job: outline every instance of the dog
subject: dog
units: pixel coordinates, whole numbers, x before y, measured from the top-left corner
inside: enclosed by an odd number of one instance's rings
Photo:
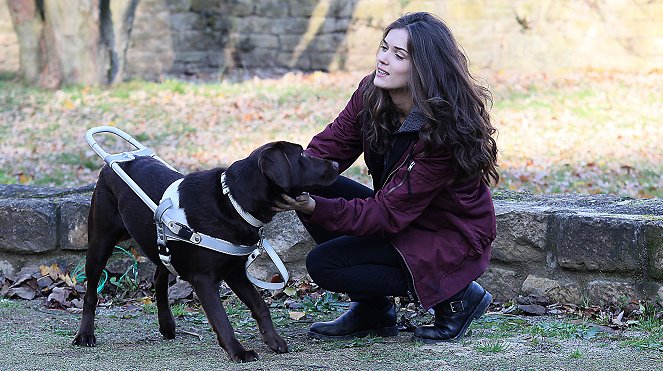
[[[179,201],[190,227],[195,231],[239,245],[251,246],[261,239],[259,228],[249,224],[243,219],[223,190],[220,177],[225,170],[225,182],[235,200],[243,210],[265,224],[271,220],[276,212],[272,210],[275,201],[281,199],[281,193],[293,196],[314,188],[330,185],[338,176],[338,163],[308,156],[298,144],[281,141],[266,144],[256,149],[247,157],[231,164],[227,169],[219,168],[194,172],[185,176],[169,168],[157,159],[147,156],[137,157],[132,161],[120,163],[121,167],[154,202],[158,203],[168,186],[175,181],[183,178],[179,187]],[[147,257],[157,265],[154,278],[154,283],[160,333],[167,339],[175,338],[175,323],[168,301],[169,271],[159,257],[154,213],[109,166],[103,166],[92,196],[88,220],[88,246],[85,269],[88,282],[79,329],[72,344],[83,346],[95,346],[94,319],[98,296],[96,290],[102,271],[116,244],[133,237]],[[249,280],[245,270],[246,256],[229,255],[182,241],[168,241],[172,265],[180,276],[192,285],[221,346],[235,362],[255,361],[258,357],[255,351],[245,349],[236,338],[219,296],[219,284],[223,279],[241,301],[247,305],[256,321],[263,340],[270,349],[278,353],[288,352],[287,343],[276,333],[268,308],[261,295]]]

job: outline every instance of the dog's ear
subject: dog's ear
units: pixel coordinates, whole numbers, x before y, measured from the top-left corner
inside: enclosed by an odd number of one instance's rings
[[[279,147],[268,147],[261,154],[258,163],[260,170],[271,180],[282,189],[287,190],[289,189],[292,183],[293,171],[291,163],[284,152]]]

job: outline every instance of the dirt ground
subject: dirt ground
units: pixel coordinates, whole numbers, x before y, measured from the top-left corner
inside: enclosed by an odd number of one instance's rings
[[[345,370],[439,370],[449,369],[552,370],[654,370],[663,367],[663,349],[626,345],[646,335],[634,331],[605,332],[544,317],[507,316],[489,313],[471,326],[471,332],[463,341],[430,346],[412,341],[410,332],[402,332],[395,338],[367,338],[356,340],[326,342],[310,340],[306,335],[307,327],[319,318],[290,319],[287,311],[275,310],[273,315],[276,326],[289,345],[290,353],[274,355],[261,341],[252,319],[245,310],[227,308],[239,339],[247,349],[256,349],[261,359],[244,365],[232,363],[218,344],[203,314],[197,311],[185,313],[177,318],[178,334],[175,340],[163,340],[158,331],[156,315],[143,307],[131,305],[122,307],[99,307],[96,321],[98,346],[94,348],[72,346],[71,341],[78,327],[80,315],[61,310],[47,309],[41,300],[13,301],[2,299],[0,305],[0,370],[118,370],[141,369],[212,370],[308,370],[324,369]],[[321,317],[333,317],[339,313],[327,313]]]

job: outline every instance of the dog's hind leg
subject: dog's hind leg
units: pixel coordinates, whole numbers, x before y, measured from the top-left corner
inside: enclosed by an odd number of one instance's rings
[[[111,254],[116,243],[122,239],[127,239],[128,235],[123,225],[117,208],[112,200],[112,196],[106,193],[100,194],[96,189],[93,194],[88,219],[88,249],[86,255],[85,273],[87,278],[87,287],[85,295],[81,323],[78,331],[72,343],[81,346],[96,346],[96,339],[94,332],[94,326],[95,312],[98,300],[97,287],[103,270]]]
[[[258,359],[257,353],[252,350],[246,350],[239,342],[235,336],[234,332],[227,315],[224,309],[219,295],[218,282],[214,282],[210,277],[203,274],[196,274],[190,282],[199,298],[209,322],[217,336],[218,341],[222,348],[224,348],[234,362],[243,362],[254,361]]]
[[[278,353],[285,353],[289,351],[286,343],[276,331],[273,324],[268,307],[263,298],[252,283],[248,279],[243,265],[239,265],[238,267],[225,276],[225,281],[241,301],[247,305],[256,321],[263,340],[269,348]]]
[[[175,338],[175,330],[176,326],[169,303],[168,298],[169,271],[164,265],[158,265],[154,276],[155,292],[158,315],[159,329],[161,334],[167,339],[171,339]]]

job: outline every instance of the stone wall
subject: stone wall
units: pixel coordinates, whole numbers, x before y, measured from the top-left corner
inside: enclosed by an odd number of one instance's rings
[[[505,301],[519,296],[549,303],[607,304],[639,299],[657,301],[663,304],[663,199],[634,199],[612,196],[551,195],[535,196],[523,193],[501,192],[495,195],[498,234],[494,246],[491,266],[479,281],[494,294],[495,300]],[[28,264],[50,264],[54,262],[70,269],[83,258],[87,243],[87,216],[92,185],[77,189],[63,189],[13,185],[0,185],[0,273],[13,274]],[[305,276],[305,256],[314,244],[293,213],[281,213],[267,226],[266,235],[295,279]],[[276,273],[276,269],[263,258],[252,273],[264,278]],[[151,264],[146,264],[146,270],[153,269]]]
[[[494,72],[561,72],[580,69],[609,70],[644,72],[659,69],[663,66],[663,0],[615,0],[607,1],[551,0],[306,0],[142,0],[138,6],[126,68],[127,77],[158,79],[165,75],[215,77],[229,71],[248,70],[284,71],[289,69],[308,70],[370,70],[374,64],[374,55],[383,28],[402,13],[412,11],[429,11],[437,14],[448,23],[476,68]],[[18,67],[18,48],[5,2],[0,2],[0,71],[15,71]]]

